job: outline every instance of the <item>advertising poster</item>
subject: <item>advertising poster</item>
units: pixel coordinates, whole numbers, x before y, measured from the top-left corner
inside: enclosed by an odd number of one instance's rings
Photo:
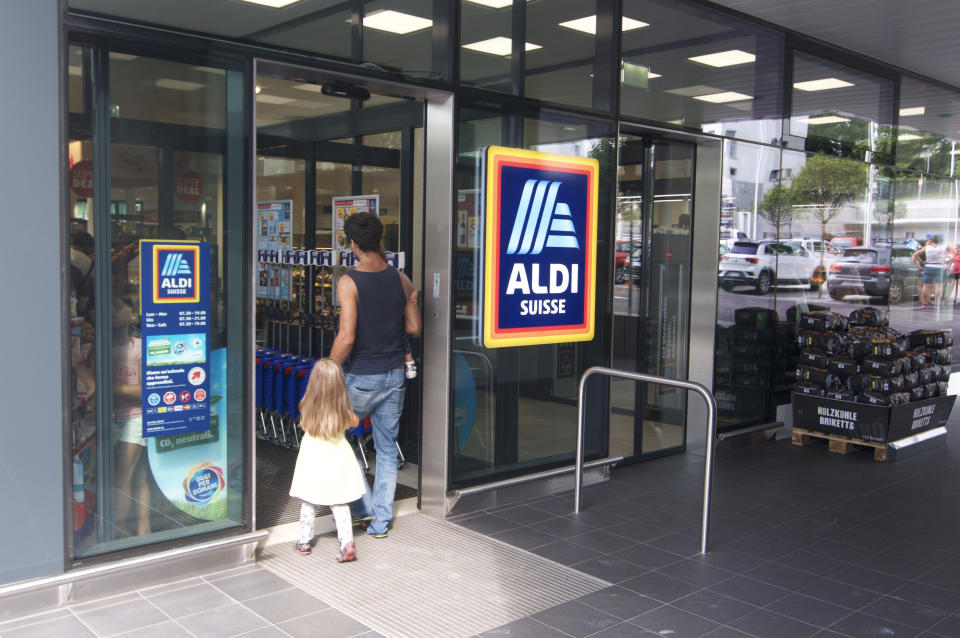
[[[597,198],[598,163],[596,159],[492,146],[485,151],[484,173],[483,320],[482,343],[489,348],[592,340],[594,335],[595,305]]]
[[[293,200],[270,200],[257,203],[257,216],[255,220],[257,232],[257,250],[271,250],[281,252],[292,248],[293,236],[293,227],[292,214]],[[258,267],[258,280],[257,297],[290,301],[292,289],[292,269],[280,265],[259,262]]]
[[[185,513],[202,520],[221,520],[227,517],[227,430],[226,415],[227,395],[225,380],[226,374],[226,348],[220,348],[210,352],[210,428],[201,432],[183,433],[155,437],[147,446],[149,464],[156,483],[169,502]]]
[[[368,212],[379,216],[379,195],[364,195],[345,197],[332,197],[332,210],[333,214],[332,225],[332,250],[336,252],[348,250],[343,233],[344,221],[350,216],[358,212]]]
[[[141,394],[144,438],[209,430],[210,425],[209,296],[209,244],[201,242],[140,240],[141,304]]]

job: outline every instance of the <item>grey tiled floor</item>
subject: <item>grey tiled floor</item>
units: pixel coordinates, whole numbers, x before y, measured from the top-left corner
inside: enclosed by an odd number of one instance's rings
[[[825,444],[798,449],[786,441],[717,457],[710,554],[697,555],[703,460],[693,455],[672,457],[615,470],[611,481],[584,489],[583,513],[572,515],[572,493],[535,498],[453,516],[453,522],[611,582],[611,587],[546,610],[481,635],[539,638],[664,636],[725,638],[888,637],[960,638],[960,438],[950,444],[895,463],[875,463],[869,453],[842,456],[828,453]],[[258,566],[252,565],[0,624],[0,638],[109,636],[178,637],[378,636],[363,624]],[[960,411],[951,420],[951,430],[960,425]]]
[[[825,445],[797,448],[786,441],[717,457],[709,555],[698,556],[702,458],[678,456],[615,470],[611,482],[585,488],[582,514],[572,515],[572,494],[542,497],[457,515],[453,521],[612,582],[612,587],[488,632],[483,637],[505,636],[582,637],[610,638],[628,636],[802,638],[813,636],[959,638],[960,632],[960,442],[893,463],[875,463],[868,452],[844,456],[829,453]],[[960,416],[953,416],[950,429],[960,424]]]
[[[338,638],[359,636],[374,638],[379,634],[273,574],[255,565],[251,565],[165,585],[141,590],[0,624],[1,638],[68,638],[116,636],[144,638],[225,638],[235,636],[250,638],[292,637],[299,638],[320,636]]]

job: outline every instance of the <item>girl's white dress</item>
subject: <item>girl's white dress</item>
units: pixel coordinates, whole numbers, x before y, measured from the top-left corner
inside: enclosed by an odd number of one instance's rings
[[[301,442],[289,495],[315,505],[332,505],[349,503],[361,497],[365,491],[365,479],[352,449],[346,439],[344,434],[340,433],[335,438],[325,440],[305,434]]]

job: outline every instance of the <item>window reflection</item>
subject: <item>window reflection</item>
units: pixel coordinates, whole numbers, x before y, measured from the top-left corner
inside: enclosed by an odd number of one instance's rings
[[[626,31],[622,34],[621,111],[627,114],[676,125],[696,128],[715,134],[769,143],[780,138],[780,103],[782,40],[781,36],[698,6],[655,0],[625,0],[623,7],[624,16],[648,23],[650,27]]]

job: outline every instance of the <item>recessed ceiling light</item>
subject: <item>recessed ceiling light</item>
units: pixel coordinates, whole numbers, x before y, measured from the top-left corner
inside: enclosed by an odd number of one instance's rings
[[[221,68],[210,67],[206,66],[194,66],[193,69],[198,71],[215,75],[225,75],[225,70]]]
[[[509,56],[512,52],[512,39],[500,36],[486,40],[463,45],[463,48],[485,53],[502,56]],[[534,50],[541,49],[541,45],[534,44],[527,42],[524,49],[529,52]]]
[[[901,108],[899,111],[899,115],[903,117],[919,115],[925,115],[925,106],[919,106],[917,107]]]
[[[898,136],[898,141],[904,141],[917,140],[922,139],[922,136],[910,133],[903,133]]]
[[[249,3],[261,5],[270,7],[275,8],[281,8],[297,2],[301,0],[242,0]]]
[[[687,58],[692,61],[714,67],[724,67],[754,62],[756,55],[736,49],[704,55]]]
[[[287,104],[296,101],[294,98],[288,98],[266,94],[261,93],[256,95],[256,101],[271,104]]]
[[[174,90],[187,91],[192,91],[205,88],[205,84],[168,78],[159,78],[154,83],[156,87]]]
[[[259,95],[261,93],[262,89],[259,85],[256,85],[255,88],[255,94]]]
[[[591,15],[581,18],[559,23],[559,26],[582,32],[591,35],[596,35],[596,15]],[[649,24],[644,22],[625,17],[622,20],[621,31],[624,32],[649,26]]]
[[[467,0],[471,3],[497,9],[506,7],[512,5],[512,0]]]
[[[109,52],[109,58],[113,60],[127,61],[131,61],[136,59],[140,56],[128,54],[115,52]]]
[[[68,74],[72,76],[83,76],[83,71],[82,66],[78,65],[68,65]]]
[[[851,119],[837,116],[823,116],[819,117],[815,117],[807,119],[806,122],[811,125],[818,125],[840,123],[849,122]]]
[[[752,96],[730,91],[726,92],[703,95],[693,96],[695,99],[712,103],[723,103],[747,100],[753,100]]]
[[[854,86],[853,83],[830,77],[809,81],[794,83],[794,88],[804,91],[812,92],[817,91]]]
[[[391,10],[381,10],[364,16],[362,26],[402,35],[429,28],[434,24],[431,20]]]
[[[722,91],[721,89],[705,85],[694,85],[692,86],[664,90],[665,92],[686,97],[714,93],[718,93]]]

